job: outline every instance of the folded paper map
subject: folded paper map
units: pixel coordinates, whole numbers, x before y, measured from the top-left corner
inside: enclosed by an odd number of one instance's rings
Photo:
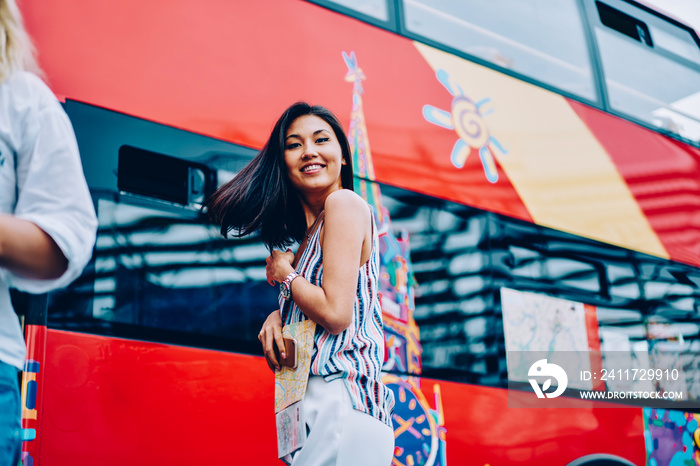
[[[288,325],[283,328],[283,337],[292,338],[296,340],[297,348],[297,366],[295,370],[284,366],[275,374],[275,414],[294,403],[303,399],[305,393],[309,375],[312,351],[313,351],[316,323],[310,320],[306,320]]]

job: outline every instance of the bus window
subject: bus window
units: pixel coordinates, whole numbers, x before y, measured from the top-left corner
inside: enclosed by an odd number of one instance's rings
[[[486,2],[477,0],[449,1],[403,0],[405,27],[407,31],[507,69],[590,101],[597,100],[589,52],[579,9],[576,0],[547,1],[537,0],[503,0]]]
[[[322,4],[329,3],[331,7],[336,5],[384,22],[389,21],[389,10],[387,4],[387,0],[311,0]]]
[[[130,202],[129,196],[120,196],[119,200],[99,199],[97,208],[100,227],[94,255],[94,270],[95,274],[92,318],[156,329],[250,341],[256,341],[260,326],[269,313],[277,307],[277,291],[266,283],[264,261],[269,253],[264,245],[254,238],[224,240],[216,227],[196,220],[192,215],[183,215],[173,211],[169,212],[156,205],[150,207]]]
[[[691,32],[660,17],[620,0],[596,1],[596,11],[593,17],[595,35],[598,45],[610,107],[614,110],[663,130],[670,132],[695,142],[700,141],[700,49]]]
[[[67,288],[49,294],[48,323],[51,327],[165,342],[254,353],[259,353],[258,331],[268,314],[278,307],[278,290],[266,283],[265,262],[268,252],[257,235],[239,239],[222,237],[217,227],[208,223],[199,212],[203,197],[229,180],[250,161],[256,151],[222,141],[78,102],[67,100],[65,107],[75,129],[88,183],[91,189],[99,221],[98,234],[92,260],[81,276]],[[168,176],[157,176],[159,169]]]
[[[382,204],[388,208],[394,231],[407,231],[409,240],[411,268],[416,281],[414,317],[420,330],[423,375],[477,383],[498,384],[498,373],[496,335],[497,324],[493,310],[488,249],[489,213],[476,209],[387,186],[381,184]]]
[[[382,201],[391,216],[393,229],[408,232],[411,266],[416,284],[414,317],[420,331],[423,376],[493,386],[506,386],[508,379],[506,353],[516,349],[530,351],[570,349],[601,351],[606,354],[608,367],[614,357],[632,358],[631,367],[648,367],[652,363],[659,367],[671,348],[676,358],[682,356],[684,377],[693,378],[698,372],[695,367],[700,341],[696,341],[700,276],[694,268],[616,246],[473,208],[388,186],[381,185]],[[568,317],[560,323],[556,315],[540,316],[505,304],[504,297],[529,296],[530,302],[547,309],[555,302],[574,304],[585,316],[580,325]],[[700,386],[690,390],[694,400],[700,394]],[[510,329],[511,341],[507,342],[507,325],[515,323]],[[513,341],[513,328],[519,337]]]

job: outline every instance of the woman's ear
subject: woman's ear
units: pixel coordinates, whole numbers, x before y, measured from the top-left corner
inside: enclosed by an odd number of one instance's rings
[[[341,162],[341,165],[345,165],[343,166],[347,165],[347,161],[346,158],[343,158]]]

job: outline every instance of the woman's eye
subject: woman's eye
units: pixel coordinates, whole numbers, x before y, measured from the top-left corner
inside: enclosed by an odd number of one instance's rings
[[[319,143],[326,142],[330,139],[328,138],[318,138],[316,142]]]
[[[300,144],[298,143],[291,143],[286,146],[286,149],[290,150],[300,146]]]

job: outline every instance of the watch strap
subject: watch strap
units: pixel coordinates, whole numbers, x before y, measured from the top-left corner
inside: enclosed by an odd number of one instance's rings
[[[283,293],[287,299],[291,299],[291,284],[293,280],[299,276],[299,274],[295,271],[291,271],[285,278],[282,284],[280,285],[284,288],[286,288],[286,294],[284,290],[283,289]]]

